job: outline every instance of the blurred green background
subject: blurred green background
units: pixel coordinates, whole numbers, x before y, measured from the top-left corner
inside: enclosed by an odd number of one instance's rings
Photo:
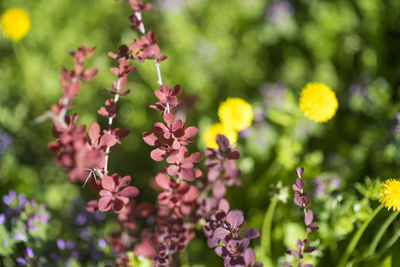
[[[154,9],[144,14],[145,28],[155,30],[160,49],[170,58],[161,63],[163,81],[170,86],[182,84],[184,102],[179,111],[189,125],[197,125],[201,131],[192,150],[204,150],[201,135],[211,123],[216,122],[219,103],[229,97],[240,97],[252,104],[255,114],[253,126],[242,133],[237,145],[242,155],[239,165],[242,171],[243,187],[229,188],[227,195],[232,207],[244,210],[248,225],[261,230],[265,214],[279,181],[285,188],[295,181],[295,167],[305,166],[306,189],[313,198],[311,206],[321,229],[310,236],[319,249],[305,260],[319,266],[336,264],[351,236],[377,204],[377,186],[382,179],[398,177],[400,171],[399,122],[396,116],[400,109],[400,0],[300,0],[296,1],[238,0],[151,0]],[[69,184],[63,171],[53,163],[47,144],[54,139],[51,135],[51,122],[34,124],[33,120],[48,110],[61,94],[58,81],[60,66],[71,68],[71,57],[65,52],[84,44],[97,47],[95,55],[85,64],[100,69],[92,83],[85,83],[72,109],[79,114],[79,123],[88,125],[95,120],[106,127],[106,120],[96,113],[109,95],[103,88],[110,87],[114,77],[108,69],[116,64],[106,54],[117,49],[120,44],[127,44],[140,35],[129,28],[130,7],[125,3],[109,0],[52,0],[8,0],[0,2],[0,13],[13,6],[26,10],[31,20],[31,28],[27,36],[17,43],[0,36],[0,139],[9,136],[12,143],[0,151],[0,195],[6,194],[11,188],[46,205],[53,215],[48,236],[74,236],[73,230],[65,230],[66,212],[75,198],[81,195],[88,201],[92,196],[87,188]],[[157,89],[157,76],[152,62],[144,62],[130,76],[128,86],[133,92],[118,103],[117,125],[132,131],[122,144],[111,150],[110,171],[133,177],[133,184],[140,189],[139,200],[155,201],[156,193],[147,183],[161,167],[149,158],[151,148],[142,141],[141,134],[160,118],[158,113],[147,106],[156,101],[152,91]],[[285,249],[294,247],[296,240],[303,237],[302,216],[292,203],[292,193],[289,187],[289,201],[278,203],[272,225],[272,255],[266,255],[258,240],[253,242],[258,260],[269,266],[277,266],[283,259]],[[306,120],[298,108],[298,99],[301,88],[308,82],[321,82],[331,87],[338,97],[339,109],[334,118],[324,125]],[[391,255],[399,246],[398,242],[375,257],[363,254],[380,225],[391,213],[385,210],[381,212],[363,237],[352,260],[355,266],[390,266],[388,262],[400,262],[399,255]],[[188,249],[192,266],[220,266],[222,262],[207,245],[200,232]],[[340,182],[339,186],[326,186],[323,194],[315,194],[315,176],[327,183],[336,177]],[[383,245],[400,227],[398,223],[392,225],[382,239]],[[113,219],[109,217],[103,233],[113,231]]]

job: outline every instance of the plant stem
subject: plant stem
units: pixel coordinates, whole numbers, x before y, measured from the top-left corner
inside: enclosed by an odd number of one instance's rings
[[[273,217],[278,201],[278,197],[274,196],[265,214],[262,230],[261,241],[261,245],[267,257],[271,257],[272,253],[271,250],[271,232]]]
[[[186,250],[185,248],[184,250],[183,250],[179,252],[179,256],[180,262],[182,267],[190,267],[189,255]]]
[[[400,235],[400,229],[397,228],[394,234],[390,240],[386,242],[384,246],[377,252],[375,257],[377,258],[381,257],[383,253],[385,253],[387,249],[388,249],[399,239]]]
[[[142,19],[142,13],[140,12],[135,12],[135,15],[138,19],[140,21],[139,30],[142,35],[144,35],[146,34],[146,30]],[[158,79],[157,83],[158,83],[160,87],[163,83],[160,68],[160,62],[159,62],[156,60],[154,60],[156,70]],[[166,112],[169,113],[170,113],[170,110],[169,103],[167,103],[167,108]]]
[[[397,212],[393,212],[386,220],[383,225],[379,227],[379,230],[375,236],[368,249],[367,250],[366,254],[367,256],[372,255],[375,251],[377,246],[383,235],[387,229],[391,224],[395,218],[399,215],[400,212],[398,210]]]
[[[114,97],[114,103],[115,109],[117,104],[117,103],[119,99],[119,92],[121,89],[120,87],[121,79],[120,77],[117,81],[116,88],[117,92]],[[106,154],[104,170],[104,174],[107,175],[108,171],[108,162],[110,150],[110,147],[107,147],[105,152]],[[109,128],[108,132],[111,133],[111,129],[113,122],[113,118],[109,118],[108,123]]]
[[[344,267],[346,264],[350,256],[353,252],[358,242],[369,224],[373,219],[379,212],[383,207],[382,205],[379,205],[372,213],[370,216],[362,225],[353,236],[348,245],[346,249],[339,262],[338,267]]]

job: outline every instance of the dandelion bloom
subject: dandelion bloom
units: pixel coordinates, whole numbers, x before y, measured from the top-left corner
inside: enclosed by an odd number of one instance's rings
[[[15,42],[20,40],[25,37],[28,32],[30,28],[30,20],[28,14],[24,10],[17,8],[10,8],[4,12],[1,18],[0,24],[3,31],[3,35],[7,38]]]
[[[388,210],[393,209],[393,211],[400,211],[400,181],[396,179],[387,179],[383,184],[380,191],[381,195],[379,202],[383,204]]]
[[[252,106],[247,102],[242,99],[238,98],[228,98],[226,101],[221,103],[218,110],[218,115],[222,124],[226,125],[238,131],[245,129],[251,125],[254,116]]]
[[[218,144],[216,142],[216,136],[219,134],[226,136],[231,144],[236,142],[237,140],[237,134],[235,130],[227,126],[220,123],[214,123],[207,129],[203,135],[203,139],[205,143],[208,148],[218,148]]]
[[[338,107],[338,102],[335,94],[333,90],[327,86],[323,84],[319,83],[308,83],[302,90],[299,103],[301,110],[307,118],[316,122],[326,122],[332,118],[335,114]]]

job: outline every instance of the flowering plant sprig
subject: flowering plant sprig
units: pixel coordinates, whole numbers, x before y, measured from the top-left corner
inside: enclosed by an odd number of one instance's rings
[[[212,187],[212,196],[206,198],[199,203],[202,210],[209,212],[203,230],[208,239],[207,244],[211,248],[215,247],[216,254],[224,259],[224,266],[251,266],[258,267],[263,265],[259,262],[255,262],[255,255],[253,250],[248,247],[250,240],[259,237],[259,232],[253,228],[249,228],[240,230],[244,224],[243,212],[239,210],[233,210],[229,211],[229,203],[223,198],[226,192],[225,185],[241,185],[240,174],[240,170],[236,168],[235,160],[240,159],[240,154],[236,149],[232,148],[227,137],[218,134],[216,139],[219,149],[211,148],[206,149],[205,154],[207,158],[206,163],[208,170],[206,186],[203,191],[202,195],[207,193]]]
[[[185,248],[189,241],[194,238],[196,229],[201,225],[210,230],[206,232],[210,247],[214,247],[217,254],[223,258],[225,266],[262,266],[256,262],[253,250],[249,247],[249,241],[259,236],[259,232],[255,228],[242,229],[244,222],[243,212],[236,210],[229,211],[229,204],[223,197],[226,192],[225,186],[241,185],[240,172],[236,167],[234,161],[240,158],[239,152],[231,147],[228,139],[220,134],[216,139],[220,149],[206,149],[208,173],[207,178],[202,177],[203,173],[196,165],[202,158],[202,154],[198,152],[189,153],[188,147],[198,132],[197,126],[188,126],[172,113],[182,101],[177,97],[181,91],[180,84],[172,88],[162,82],[160,63],[168,57],[161,53],[153,31],[146,32],[142,17],[142,12],[149,10],[152,6],[135,0],[128,0],[134,14],[129,17],[133,28],[139,30],[142,36],[133,40],[130,44],[120,46],[117,53],[109,52],[108,55],[116,61],[119,66],[109,69],[117,78],[109,90],[115,97],[107,99],[104,105],[97,112],[108,119],[108,129],[102,132],[98,123],[93,123],[86,134],[85,126],[76,125],[77,115],[67,116],[72,100],[80,90],[80,80],[89,81],[98,71],[94,69],[83,70],[84,59],[92,55],[94,48],[81,47],[76,51],[69,52],[73,57],[74,69],[70,71],[62,69],[60,83],[64,93],[59,102],[44,116],[53,119],[55,137],[59,139],[49,146],[57,155],[56,159],[69,173],[70,182],[87,181],[94,176],[90,181],[90,188],[101,198],[90,201],[87,205],[87,211],[113,211],[118,213],[121,229],[110,236],[109,240],[118,259],[116,264],[129,265],[129,255],[125,252],[134,250],[136,255],[149,258],[152,262],[152,266],[175,266],[177,261],[177,253]],[[119,143],[127,135],[129,131],[116,128],[113,123],[116,116],[116,105],[120,97],[129,93],[131,89],[126,89],[127,76],[137,68],[130,61],[143,62],[147,60],[154,61],[160,88],[154,92],[158,101],[149,107],[161,111],[162,121],[154,123],[151,131],[142,133],[143,141],[154,148],[149,155],[156,162],[165,162],[165,167],[155,176],[155,182],[161,191],[154,206],[147,203],[136,204],[132,199],[138,195],[138,188],[129,185],[132,177],[128,176],[121,177],[118,173],[111,174],[108,168],[110,148]],[[137,243],[137,237],[128,231],[136,226],[137,216],[148,217],[149,228],[141,232],[141,242]],[[213,196],[208,196],[211,190]]]
[[[303,264],[302,260],[304,256],[304,253],[310,253],[314,251],[315,247],[310,246],[306,247],[308,240],[308,235],[314,230],[318,230],[318,224],[314,220],[314,215],[311,209],[306,209],[309,204],[309,200],[307,198],[307,192],[304,191],[304,181],[300,178],[304,171],[304,168],[297,168],[296,171],[297,174],[296,183],[291,186],[294,192],[294,204],[300,207],[300,210],[304,212],[304,222],[306,230],[306,234],[304,239],[302,240],[299,239],[296,244],[297,250],[288,248],[286,252],[296,258],[299,258],[299,262],[298,267],[312,267],[312,264]],[[288,263],[285,263],[285,266],[292,266]]]

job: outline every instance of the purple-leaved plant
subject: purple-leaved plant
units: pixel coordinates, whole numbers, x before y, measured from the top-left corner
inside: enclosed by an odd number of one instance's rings
[[[126,0],[134,12],[129,18],[132,28],[139,30],[141,36],[127,45],[120,46],[117,53],[109,52],[108,56],[116,61],[117,66],[109,69],[117,77],[108,90],[115,98],[108,98],[98,112],[108,120],[108,129],[102,130],[97,122],[92,123],[87,131],[85,125],[77,125],[77,114],[67,116],[67,112],[71,107],[71,103],[81,88],[81,81],[89,81],[97,74],[97,70],[93,68],[84,69],[84,60],[93,54],[94,48],[79,47],[77,51],[70,51],[74,65],[72,70],[61,69],[60,83],[63,93],[60,99],[44,117],[51,118],[54,126],[53,133],[57,140],[48,146],[55,154],[55,161],[65,169],[71,182],[89,183],[90,188],[98,197],[87,203],[87,212],[116,212],[121,228],[105,239],[110,243],[117,258],[116,263],[120,265],[129,266],[129,258],[127,253],[133,250],[137,256],[143,256],[152,260],[152,266],[179,266],[178,252],[184,249],[190,240],[194,238],[196,229],[201,225],[209,229],[206,234],[216,253],[223,258],[225,266],[261,266],[261,262],[256,264],[253,250],[248,247],[250,240],[259,236],[259,232],[253,228],[242,229],[244,222],[243,212],[238,210],[229,210],[229,203],[223,198],[226,192],[226,186],[241,185],[240,172],[236,167],[235,162],[240,156],[239,152],[231,147],[227,138],[221,135],[216,136],[219,149],[207,149],[205,152],[208,171],[206,178],[197,166],[203,155],[199,152],[190,153],[188,147],[193,141],[199,130],[194,126],[186,126],[185,122],[173,113],[181,102],[178,96],[182,90],[180,85],[170,87],[163,83],[159,64],[168,57],[161,53],[153,31],[146,31],[141,13],[151,9],[153,5],[134,0]],[[145,143],[153,147],[149,157],[156,162],[163,162],[164,166],[155,177],[155,183],[160,191],[154,206],[148,203],[136,203],[134,199],[140,192],[137,188],[130,185],[131,177],[109,172],[108,164],[111,148],[120,143],[129,132],[115,127],[114,120],[117,115],[116,105],[120,97],[128,94],[131,90],[125,88],[128,75],[136,69],[132,62],[141,63],[148,60],[153,61],[156,69],[158,89],[154,93],[158,101],[149,107],[161,112],[161,121],[155,123],[150,131],[144,132],[142,136]],[[135,217],[145,217],[149,227],[141,231],[141,237],[131,230],[137,226]],[[65,249],[69,245],[61,238],[57,243],[58,247]],[[84,225],[88,217],[83,214],[78,219],[78,223]]]
[[[304,181],[300,178],[304,171],[304,168],[297,168],[296,171],[297,174],[296,183],[291,186],[294,192],[294,204],[299,207],[304,214],[304,223],[306,230],[305,238],[302,241],[301,239],[297,240],[296,246],[297,250],[295,249],[287,249],[286,252],[294,257],[299,259],[298,267],[312,267],[312,264],[304,264],[302,260],[305,253],[309,253],[313,252],[316,248],[310,246],[306,247],[308,240],[308,235],[314,230],[318,230],[318,224],[314,220],[314,215],[311,209],[306,209],[309,204],[309,200],[307,198],[307,192],[304,191]],[[291,265],[286,262],[284,264],[285,267],[290,267]]]

